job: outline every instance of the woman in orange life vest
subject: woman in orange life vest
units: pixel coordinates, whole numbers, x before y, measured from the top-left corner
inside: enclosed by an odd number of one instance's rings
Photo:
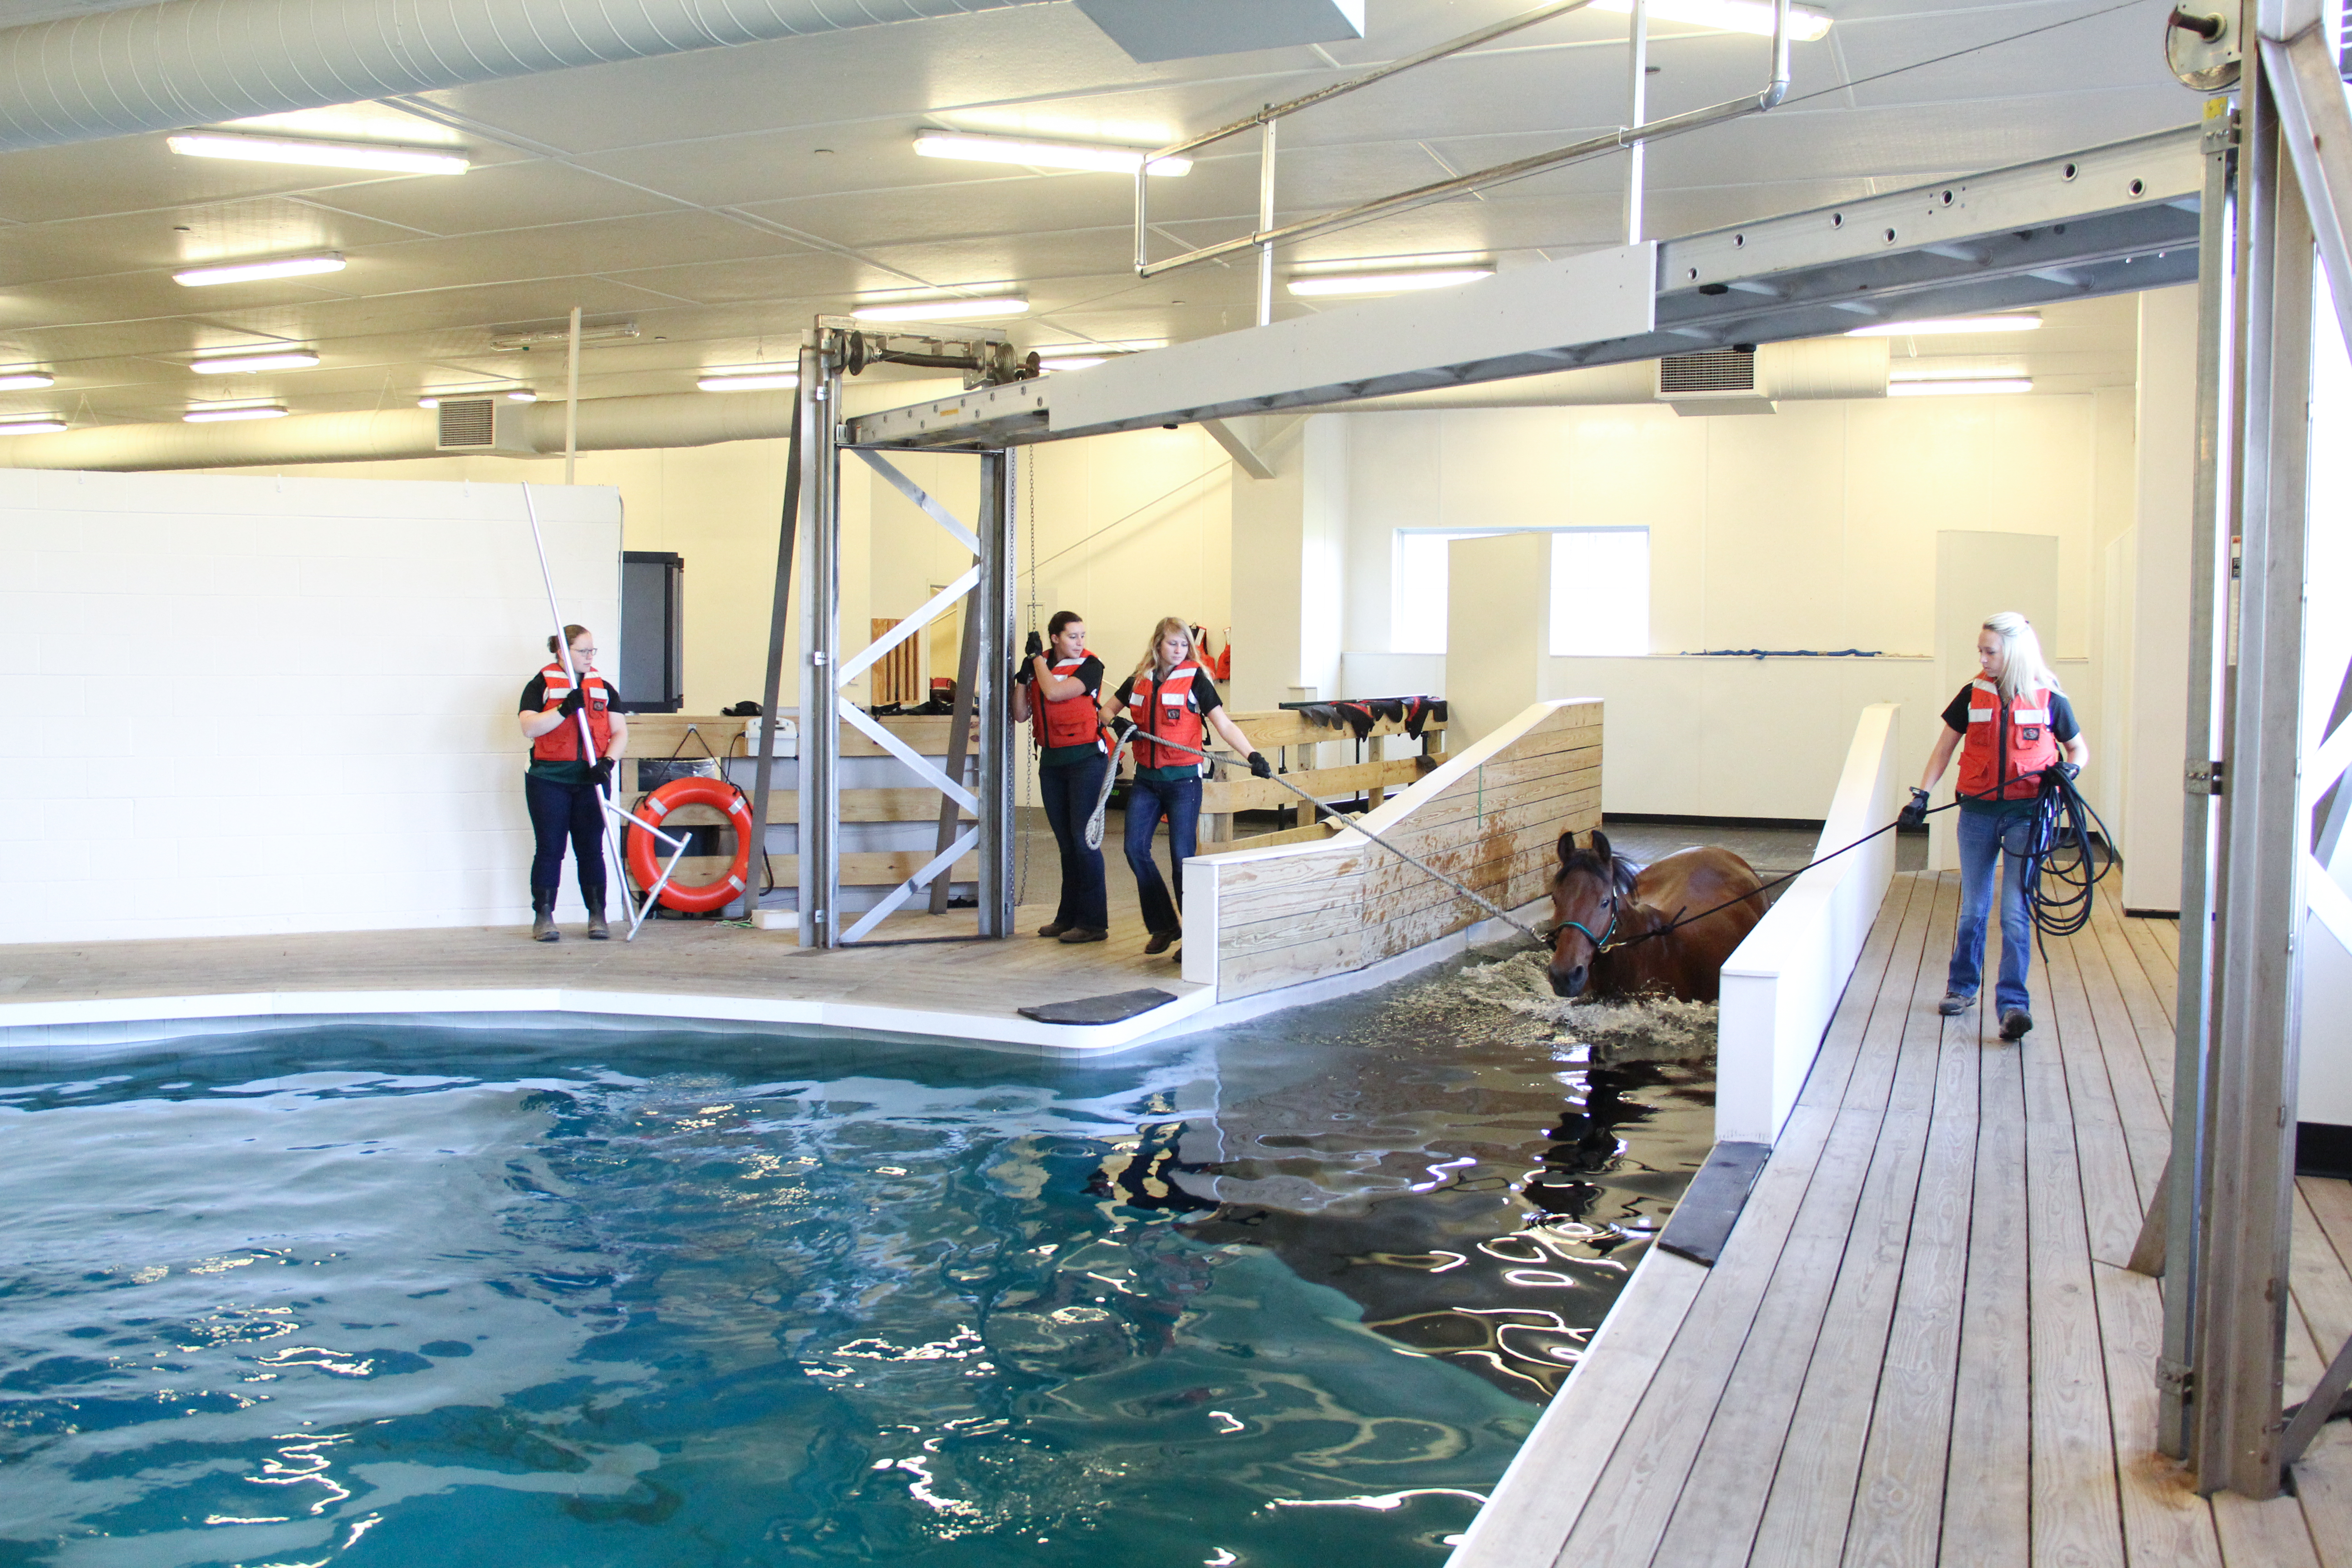
[[[1086,625],[1073,611],[1056,611],[1048,622],[1049,646],[1042,644],[1034,629],[1015,681],[1012,704],[1014,721],[1032,721],[1040,752],[1041,799],[1061,855],[1061,889],[1055,917],[1036,934],[1068,944],[1106,941],[1108,922],[1103,855],[1084,843],[1085,826],[1101,792],[1105,770],[1112,764],[1098,705],[1105,667],[1085,647]]]
[[[1181,865],[1195,848],[1203,763],[1195,754],[1154,743],[1160,736],[1195,752],[1205,749],[1204,731],[1211,727],[1235,751],[1245,754],[1253,776],[1271,777],[1271,766],[1225,711],[1208,673],[1194,660],[1192,631],[1183,619],[1171,616],[1159,622],[1138,669],[1117,689],[1116,700],[1135,717],[1114,719],[1114,729],[1123,737],[1133,732],[1135,773],[1126,805],[1125,853],[1138,881],[1150,955],[1165,952],[1181,936]],[[1150,841],[1163,815],[1169,824],[1174,885],[1173,900],[1152,857]]]
[[[606,888],[601,795],[628,740],[625,716],[617,710],[617,690],[593,668],[596,652],[591,633],[574,624],[562,629],[579,684],[567,678],[562,659],[553,658],[523,689],[518,719],[522,734],[533,743],[525,776],[526,798],[536,846],[530,876],[534,917],[532,937],[546,942],[560,939],[552,918],[567,837],[571,843],[583,900],[588,911],[587,936],[593,941],[610,937],[604,909]],[[590,758],[581,757],[580,714],[585,712],[593,750]],[[547,647],[554,655],[557,644],[551,636]]]
[[[1928,795],[1958,748],[1962,752],[1958,831],[1962,867],[1961,906],[1940,1014],[1957,1016],[1974,1003],[1979,988],[1996,860],[2001,868],[2001,954],[1995,998],[2004,1040],[2016,1041],[2032,1027],[2026,981],[2032,929],[2024,896],[2025,856],[2043,772],[2056,766],[2076,775],[2090,755],[2068,700],[2047,666],[2036,633],[2023,615],[2002,611],[1984,621],[1976,645],[1982,675],[1961,690],[1943,712],[1944,725],[1905,818],[1923,820]]]

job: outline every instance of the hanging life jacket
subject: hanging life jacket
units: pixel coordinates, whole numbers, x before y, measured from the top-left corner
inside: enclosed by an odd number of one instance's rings
[[[2038,795],[2041,773],[2059,761],[2059,744],[2052,730],[2051,692],[2045,689],[2021,691],[2004,710],[1996,684],[1980,679],[1971,683],[1969,726],[1964,739],[1958,788],[1962,799],[2012,800],[2031,798]]]
[[[1139,770],[1174,767],[1199,767],[1202,760],[1195,755],[1154,744],[1152,737],[1161,737],[1195,751],[1205,751],[1203,717],[1193,701],[1192,684],[1202,667],[1188,658],[1157,681],[1143,674],[1136,678],[1127,706],[1134,715],[1139,731],[1132,741],[1135,765]]]
[[[1062,749],[1093,743],[1098,751],[1108,752],[1097,697],[1082,689],[1075,695],[1059,700],[1045,700],[1041,688],[1031,691],[1032,722],[1037,744],[1044,749]],[[1074,678],[1081,666],[1094,655],[1084,649],[1072,658],[1049,659],[1049,668],[1055,676]]]
[[[591,762],[604,755],[611,742],[610,704],[613,693],[602,677],[592,669],[583,676],[587,698],[583,706],[596,753]],[[530,755],[535,762],[583,762],[579,755],[579,725],[576,718],[567,718],[564,722],[533,740]],[[545,683],[542,712],[553,712],[571,693],[572,680],[559,661],[544,667],[539,674]]]

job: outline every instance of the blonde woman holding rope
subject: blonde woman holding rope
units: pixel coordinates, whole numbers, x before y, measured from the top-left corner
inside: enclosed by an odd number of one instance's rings
[[[1211,728],[1236,752],[1244,753],[1253,776],[1271,778],[1272,767],[1224,710],[1222,700],[1205,670],[1194,660],[1192,629],[1184,618],[1171,616],[1160,620],[1136,670],[1118,689],[1113,700],[1131,714],[1112,720],[1114,731],[1133,742],[1135,772],[1128,797],[1124,844],[1127,859],[1136,877],[1149,940],[1146,954],[1164,953],[1181,935],[1182,863],[1195,849],[1204,764],[1193,754],[1203,749],[1204,731]],[[1152,839],[1162,816],[1168,820],[1174,887],[1173,899],[1151,855]]]

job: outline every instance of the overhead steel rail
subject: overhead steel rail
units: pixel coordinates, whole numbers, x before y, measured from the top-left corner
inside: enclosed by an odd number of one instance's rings
[[[2097,148],[1670,240],[1612,248],[1541,268],[1515,268],[1454,289],[1379,300],[1118,359],[1096,367],[990,387],[847,421],[845,446],[981,451],[1045,440],[1308,407],[1727,346],[1832,335],[1860,325],[2015,308],[2194,282],[2204,175],[2200,127],[2193,125]],[[1532,310],[1550,280],[1563,291],[1613,257],[1649,272],[1651,307],[1633,331],[1606,321],[1580,336],[1575,310]],[[1265,389],[1193,402],[1180,370],[1192,361],[1220,363]],[[1395,366],[1317,376],[1320,343],[1387,345]],[[1456,321],[1510,330],[1494,318],[1508,310],[1527,318],[1519,342],[1448,337],[1442,323]],[[1161,376],[1172,395],[1102,417],[1104,386],[1139,392]]]

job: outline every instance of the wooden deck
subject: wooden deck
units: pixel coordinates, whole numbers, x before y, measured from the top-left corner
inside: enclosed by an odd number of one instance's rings
[[[2104,903],[2093,926],[2033,966],[2035,1030],[2011,1047],[1980,1012],[1937,1016],[1958,896],[1956,876],[1898,876],[1798,1104],[1722,1258],[1712,1270],[1654,1250],[1454,1559],[1453,1568],[1969,1564],[2346,1568],[2352,1563],[2352,1427],[2331,1423],[2298,1470],[2298,1494],[2263,1504],[2197,1497],[2154,1447],[2161,1287],[2123,1268],[2168,1152],[2176,931],[2169,922],[2122,919]],[[2286,1383],[2300,1398],[2352,1328],[2352,1183],[2304,1180],[2297,1194]]]

